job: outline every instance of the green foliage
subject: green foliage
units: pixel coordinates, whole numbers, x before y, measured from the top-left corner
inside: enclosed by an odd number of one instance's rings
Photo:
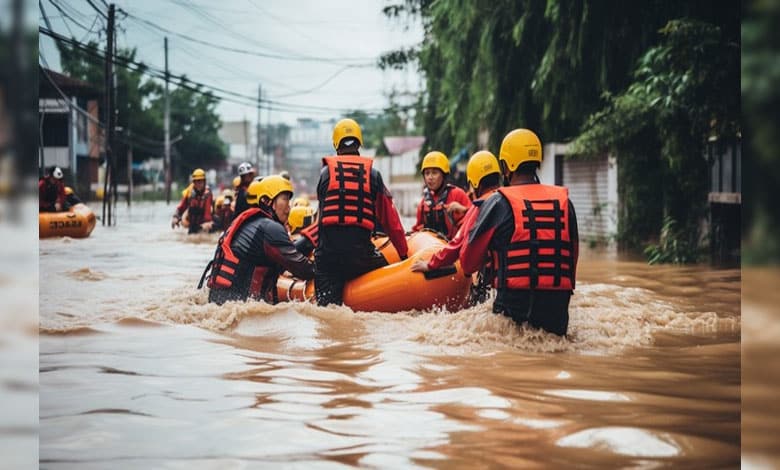
[[[633,75],[634,80],[622,94],[608,97],[608,106],[588,117],[582,133],[572,144],[572,151],[577,154],[591,154],[608,151],[618,154],[625,216],[620,232],[636,246],[650,232],[646,230],[658,225],[662,214],[682,223],[681,231],[693,233],[694,247],[700,218],[704,215],[709,167],[703,155],[706,142],[709,137],[731,138],[739,133],[739,47],[727,38],[719,27],[695,20],[672,20],[660,31],[664,38],[659,45],[648,50],[639,60]],[[662,212],[657,206],[654,201],[660,201]],[[654,187],[646,186],[650,180]]]
[[[742,180],[750,183],[743,185],[743,200],[750,202],[742,206],[743,261],[748,264],[780,263],[780,246],[777,235],[780,230],[780,213],[775,209],[777,197],[772,190],[780,186],[780,160],[776,151],[780,146],[780,137],[777,110],[780,105],[780,31],[777,27],[780,21],[780,5],[776,2],[747,1],[742,30],[741,85],[746,126],[744,145],[749,158],[742,160],[746,176]]]
[[[649,264],[660,264],[667,263],[682,264],[695,263],[699,258],[699,249],[695,235],[679,227],[674,219],[668,216],[664,218],[660,236],[659,244],[652,244],[646,247],[644,251]]]
[[[704,209],[707,174],[706,161],[701,157],[703,144],[711,134],[726,138],[739,132],[739,2],[680,2],[672,0],[648,0],[640,3],[596,0],[494,0],[453,1],[405,0],[384,9],[389,18],[419,17],[426,33],[418,49],[389,54],[387,65],[399,66],[414,60],[425,76],[426,88],[418,103],[418,123],[427,139],[423,153],[433,148],[451,152],[475,141],[479,132],[488,131],[488,147],[496,152],[505,133],[520,126],[536,130],[543,142],[562,142],[576,137],[575,150],[583,155],[612,151],[619,157],[621,200],[627,202],[619,218],[619,236],[636,248],[658,235],[665,214],[694,231]]]
[[[118,65],[114,67],[117,78],[116,103],[118,132],[115,153],[120,180],[126,178],[126,161],[129,145],[133,145],[133,159],[137,162],[152,158],[161,158],[164,154],[164,89],[162,84],[146,77],[143,65],[137,71]],[[183,86],[171,86],[170,93],[171,138],[181,135],[182,139],[173,146],[172,153],[179,156],[173,159],[174,179],[185,180],[195,167],[211,167],[219,165],[226,157],[224,146],[217,133],[221,124],[215,108],[220,100],[209,93],[205,93],[185,81]],[[90,83],[103,93],[104,87],[104,63],[97,43],[91,41],[84,50],[63,45],[60,50],[63,72],[73,77]],[[136,49],[119,49],[116,55],[118,64],[135,61]],[[101,101],[101,116],[104,111]]]

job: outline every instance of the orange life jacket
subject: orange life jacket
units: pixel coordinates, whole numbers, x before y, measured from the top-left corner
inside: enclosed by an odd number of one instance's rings
[[[188,201],[188,217],[190,225],[200,225],[203,221],[206,211],[211,210],[211,206],[208,202],[210,190],[207,186],[199,195],[194,188],[190,189]]]
[[[210,289],[229,289],[236,280],[235,275],[240,261],[233,253],[231,247],[231,243],[235,234],[241,225],[254,216],[266,214],[259,208],[253,207],[241,213],[233,222],[220,238],[214,258],[209,264],[206,269],[212,268],[207,285]],[[201,277],[201,282],[198,287],[201,287],[203,280]]]
[[[509,202],[513,212],[515,227],[509,246],[494,252],[492,264],[496,274],[496,287],[514,289],[572,290],[574,267],[574,248],[569,235],[569,217],[568,190],[563,187],[538,184],[528,184],[499,188],[498,190]]]
[[[329,183],[321,212],[321,222],[323,226],[339,225],[361,227],[373,232],[375,225],[375,207],[371,181],[372,159],[351,155],[343,155],[336,157],[324,157],[323,162],[327,165],[329,172]]]
[[[451,188],[455,187],[451,184],[445,184],[438,196],[438,200],[434,201],[432,191],[426,186],[423,190],[423,210],[422,214],[424,227],[430,229],[434,230],[448,237],[450,236],[450,227],[455,227],[455,222],[451,215],[446,210],[444,206],[447,202]]]

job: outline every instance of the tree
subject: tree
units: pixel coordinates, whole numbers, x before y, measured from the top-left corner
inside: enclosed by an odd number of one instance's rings
[[[623,170],[621,184],[625,191],[624,206],[628,212],[621,220],[621,232],[630,236],[632,244],[658,233],[657,227],[666,226],[665,237],[674,239],[680,250],[690,252],[689,256],[677,257],[682,261],[693,261],[700,237],[698,223],[704,214],[709,168],[703,152],[708,138],[733,139],[740,133],[739,61],[740,56],[739,42],[726,34],[722,28],[705,22],[693,20],[673,20],[660,30],[664,40],[659,45],[651,48],[640,58],[633,74],[633,82],[620,95],[608,96],[608,105],[590,117],[572,147],[573,153],[590,154],[606,151],[614,152],[619,157],[619,166],[628,165]],[[661,209],[647,214],[647,207]],[[645,200],[657,201],[649,204]]]

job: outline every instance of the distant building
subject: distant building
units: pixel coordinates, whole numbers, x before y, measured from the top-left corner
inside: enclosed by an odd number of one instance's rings
[[[566,186],[569,191],[569,196],[576,210],[580,240],[585,243],[610,245],[614,247],[618,228],[618,212],[619,208],[617,160],[614,156],[605,154],[599,156],[566,158],[568,151],[568,144],[550,143],[543,147],[544,156],[538,175],[542,183]]]
[[[389,188],[393,196],[395,206],[403,216],[411,217],[416,215],[416,208],[422,196],[422,182],[418,168],[420,151],[425,141],[425,136],[388,136],[383,139],[384,146],[388,149],[389,156],[375,156],[376,168],[382,173],[385,183]]]
[[[316,196],[316,186],[322,166],[322,157],[334,155],[335,151],[332,144],[332,133],[335,120],[319,121],[307,118],[299,118],[296,125],[289,130],[284,158],[276,159],[274,171],[287,170],[291,176],[297,194],[303,195]]]
[[[741,182],[742,178],[741,169],[741,136],[733,140],[710,139],[706,147],[704,156],[710,166],[710,179],[708,199],[709,207],[709,235],[712,260],[717,263],[730,264],[738,264],[740,260],[741,240]]]
[[[39,165],[41,169],[55,165],[63,169],[66,175],[65,183],[71,186],[81,195],[86,195],[97,185],[100,161],[105,154],[104,135],[99,123],[99,105],[102,93],[90,84],[44,68],[39,81],[39,119],[42,135],[42,144],[39,150]]]
[[[256,125],[247,119],[238,121],[224,121],[217,135],[228,145],[228,154],[227,163],[229,167],[226,170],[224,178],[233,177],[229,175],[235,175],[238,165],[244,162],[249,162],[258,167],[260,159],[258,155]]]

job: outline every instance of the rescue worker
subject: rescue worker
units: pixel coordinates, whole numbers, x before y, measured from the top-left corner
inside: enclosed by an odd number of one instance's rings
[[[174,228],[180,225],[184,212],[187,211],[189,224],[188,229],[189,234],[197,233],[201,231],[209,231],[213,223],[212,211],[213,205],[213,196],[210,190],[206,184],[206,175],[203,169],[197,168],[192,172],[191,177],[192,188],[185,193],[176,209],[172,219],[171,226]]]
[[[449,160],[442,152],[432,151],[425,155],[421,165],[421,172],[424,178],[425,186],[423,190],[423,196],[418,206],[417,213],[417,219],[412,231],[418,231],[424,228],[434,230],[444,235],[450,240],[454,237],[467,210],[471,206],[471,202],[467,195],[461,188],[445,182],[445,178],[450,172]]]
[[[315,255],[316,273],[315,282],[318,305],[341,304],[345,282],[389,263],[376,249],[371,241],[371,234],[380,223],[402,259],[407,257],[408,250],[404,230],[388,189],[384,185],[381,174],[372,166],[373,160],[359,155],[359,148],[362,144],[362,133],[358,124],[352,119],[342,119],[335,125],[332,137],[333,145],[337,155],[324,157],[317,189],[319,204],[319,221]]]
[[[238,174],[240,178],[240,183],[235,192],[235,197],[234,218],[250,207],[246,199],[246,192],[249,185],[253,182],[256,172],[251,163],[245,162],[238,166]]]
[[[295,206],[291,208],[288,221],[288,225],[291,236],[299,234],[302,230],[311,225],[314,221],[315,213],[313,208],[304,206]]]
[[[247,200],[251,207],[235,218],[229,228],[220,238],[214,258],[207,267],[198,287],[202,286],[206,273],[211,270],[208,281],[209,301],[219,304],[233,300],[247,300],[254,276],[260,280],[259,297],[269,303],[277,303],[276,284],[279,275],[286,270],[299,278],[308,280],[314,278],[314,264],[293,246],[285,226],[288,220],[290,199],[294,192],[289,181],[278,175],[266,177],[262,182],[253,182],[247,190]]]
[[[58,166],[52,166],[46,173],[44,177],[39,179],[39,212],[58,212],[64,210],[66,201],[65,188],[63,180],[63,171]]]
[[[77,196],[72,188],[67,185],[64,189],[66,198],[64,208],[66,210],[76,205],[84,202]]]
[[[464,216],[461,226],[451,241],[438,251],[427,261],[421,258],[416,259],[410,269],[415,272],[424,272],[436,270],[453,264],[458,260],[459,254],[471,228],[477,217],[481,205],[501,184],[501,172],[497,158],[491,152],[482,150],[475,153],[469,160],[466,171],[468,182],[477,197]],[[470,304],[475,305],[487,299],[491,277],[484,269],[480,269],[477,276],[476,283],[472,285]]]
[[[232,205],[234,194],[231,189],[225,189],[220,196],[217,197],[214,206],[214,223],[211,231],[223,231],[228,228],[233,217]]]
[[[500,188],[482,204],[476,220],[460,253],[461,265],[465,273],[470,274],[482,268],[487,252],[491,251],[491,268],[495,273],[494,286],[497,291],[492,311],[509,317],[519,324],[527,322],[532,326],[563,336],[567,333],[569,316],[568,307],[575,284],[579,245],[577,223],[574,209],[565,187],[541,184],[536,174],[542,160],[541,142],[535,133],[527,129],[515,129],[506,135],[501,145],[499,158],[502,174],[509,186]]]
[[[308,207],[310,206],[310,202],[308,198],[303,196],[300,196],[294,199],[292,206],[297,207],[301,206]]]

